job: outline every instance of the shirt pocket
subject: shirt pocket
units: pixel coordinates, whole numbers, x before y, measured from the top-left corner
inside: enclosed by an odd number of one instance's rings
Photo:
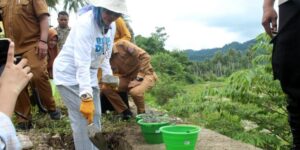
[[[29,17],[30,16],[32,16],[34,11],[33,12],[33,8],[31,0],[20,0],[20,2],[16,5],[16,9],[18,9],[14,12],[17,14]]]

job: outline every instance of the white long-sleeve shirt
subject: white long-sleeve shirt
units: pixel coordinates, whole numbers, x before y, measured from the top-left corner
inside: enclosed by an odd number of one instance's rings
[[[0,112],[0,121],[1,119],[0,126],[0,150],[21,150],[21,145],[16,135],[16,132],[14,126],[11,121],[9,117],[4,114],[5,113]]]
[[[67,85],[65,86],[78,85],[79,83],[79,95],[87,92],[92,95],[92,87],[97,87],[98,83],[97,74],[98,68],[102,68],[102,75],[112,75],[112,72],[109,60],[112,52],[113,42],[114,37],[116,28],[114,23],[112,23],[106,35],[103,35],[100,29],[93,18],[92,10],[78,17],[77,24],[72,28],[64,45],[62,49],[56,58],[53,65],[53,69],[54,83],[57,85]]]

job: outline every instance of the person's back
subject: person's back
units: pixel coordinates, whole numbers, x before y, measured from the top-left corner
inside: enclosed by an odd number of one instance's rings
[[[68,26],[69,18],[69,14],[65,11],[61,11],[60,13],[59,11],[58,17],[57,19],[59,24],[58,25],[55,29],[57,31],[58,35],[58,45],[59,51],[61,50],[68,36],[70,31],[70,27]]]

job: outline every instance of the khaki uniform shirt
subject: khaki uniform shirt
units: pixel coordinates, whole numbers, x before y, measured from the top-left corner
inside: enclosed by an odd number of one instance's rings
[[[120,40],[114,44],[113,51],[110,61],[112,70],[114,74],[119,76],[121,81],[121,79],[126,79],[129,81],[136,79],[136,77],[140,77],[144,78],[146,76],[151,76],[149,77],[157,81],[157,77],[150,63],[150,55],[140,48],[130,42],[126,40]],[[120,89],[121,91],[124,89]]]
[[[58,45],[59,51],[62,49],[65,42],[68,36],[71,29],[70,27],[64,28],[60,28],[59,26],[54,29],[57,31],[58,35]]]
[[[0,7],[3,20],[6,37],[11,38],[15,43],[15,48],[16,54],[20,54],[33,49],[37,46],[37,42],[40,38],[40,26],[39,17],[44,14],[48,15],[48,7],[45,0],[0,0]]]
[[[114,41],[115,42],[119,41],[121,39],[131,41],[131,36],[130,32],[127,27],[125,21],[121,18],[123,17],[120,17],[115,21],[116,25],[116,32],[115,36]]]

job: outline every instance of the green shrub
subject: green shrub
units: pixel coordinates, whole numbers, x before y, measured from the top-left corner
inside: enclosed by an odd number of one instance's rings
[[[167,103],[169,100],[170,99],[174,97],[179,93],[181,92],[181,87],[179,83],[174,81],[172,81],[170,77],[166,75],[161,75],[160,80],[159,79],[155,86],[151,91],[151,94],[155,96],[158,104],[162,105]]]

